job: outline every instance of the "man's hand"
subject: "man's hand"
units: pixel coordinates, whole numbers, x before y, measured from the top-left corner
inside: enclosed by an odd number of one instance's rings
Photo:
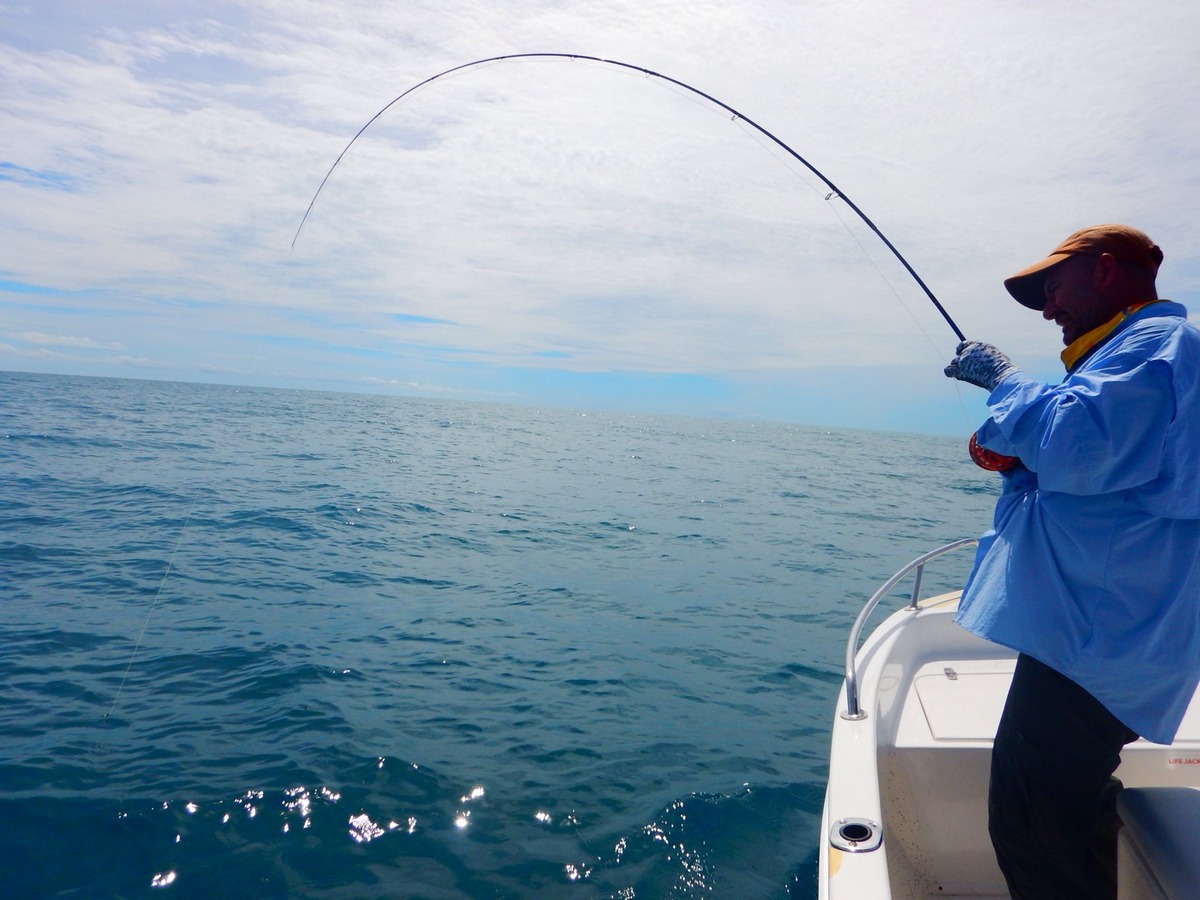
[[[957,355],[943,371],[946,376],[970,383],[992,392],[1002,377],[1018,369],[1010,359],[993,345],[975,341],[964,341],[958,345],[956,351]]]

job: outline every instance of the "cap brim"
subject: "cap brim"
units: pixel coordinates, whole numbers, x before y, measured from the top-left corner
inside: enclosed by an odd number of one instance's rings
[[[1017,301],[1028,308],[1040,311],[1045,307],[1044,281],[1048,271],[1059,263],[1069,258],[1073,254],[1053,254],[1004,280],[1004,286]]]

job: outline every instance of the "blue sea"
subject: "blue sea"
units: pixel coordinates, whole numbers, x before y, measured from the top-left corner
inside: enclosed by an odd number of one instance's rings
[[[0,893],[2,897],[813,898],[830,729],[848,630],[864,599],[896,569],[928,548],[985,530],[997,492],[994,478],[969,463],[963,438],[824,429],[805,426],[162,382],[0,373]],[[971,560],[968,552],[927,573],[929,591],[960,586]]]

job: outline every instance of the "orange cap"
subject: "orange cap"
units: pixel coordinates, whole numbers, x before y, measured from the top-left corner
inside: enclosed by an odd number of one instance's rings
[[[1024,306],[1037,310],[1044,309],[1045,301],[1043,282],[1049,269],[1073,255],[1087,255],[1098,256],[1107,252],[1121,261],[1137,265],[1156,275],[1163,258],[1162,250],[1143,232],[1128,226],[1117,224],[1103,224],[1082,229],[1069,236],[1044,259],[1004,280],[1004,285],[1011,295]]]

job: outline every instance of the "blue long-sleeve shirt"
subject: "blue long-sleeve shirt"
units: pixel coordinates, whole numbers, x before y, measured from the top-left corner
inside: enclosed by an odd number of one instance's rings
[[[1164,300],[1135,311],[1055,387],[1035,381],[1018,372],[1004,376],[987,399],[991,414],[976,436],[982,447],[1019,458],[1023,464],[1006,474],[992,529],[981,539],[974,567],[963,594],[957,621],[969,631],[1037,658],[1088,690],[1126,725],[1151,741],[1170,744],[1200,679],[1200,330],[1187,323],[1184,307]]]

